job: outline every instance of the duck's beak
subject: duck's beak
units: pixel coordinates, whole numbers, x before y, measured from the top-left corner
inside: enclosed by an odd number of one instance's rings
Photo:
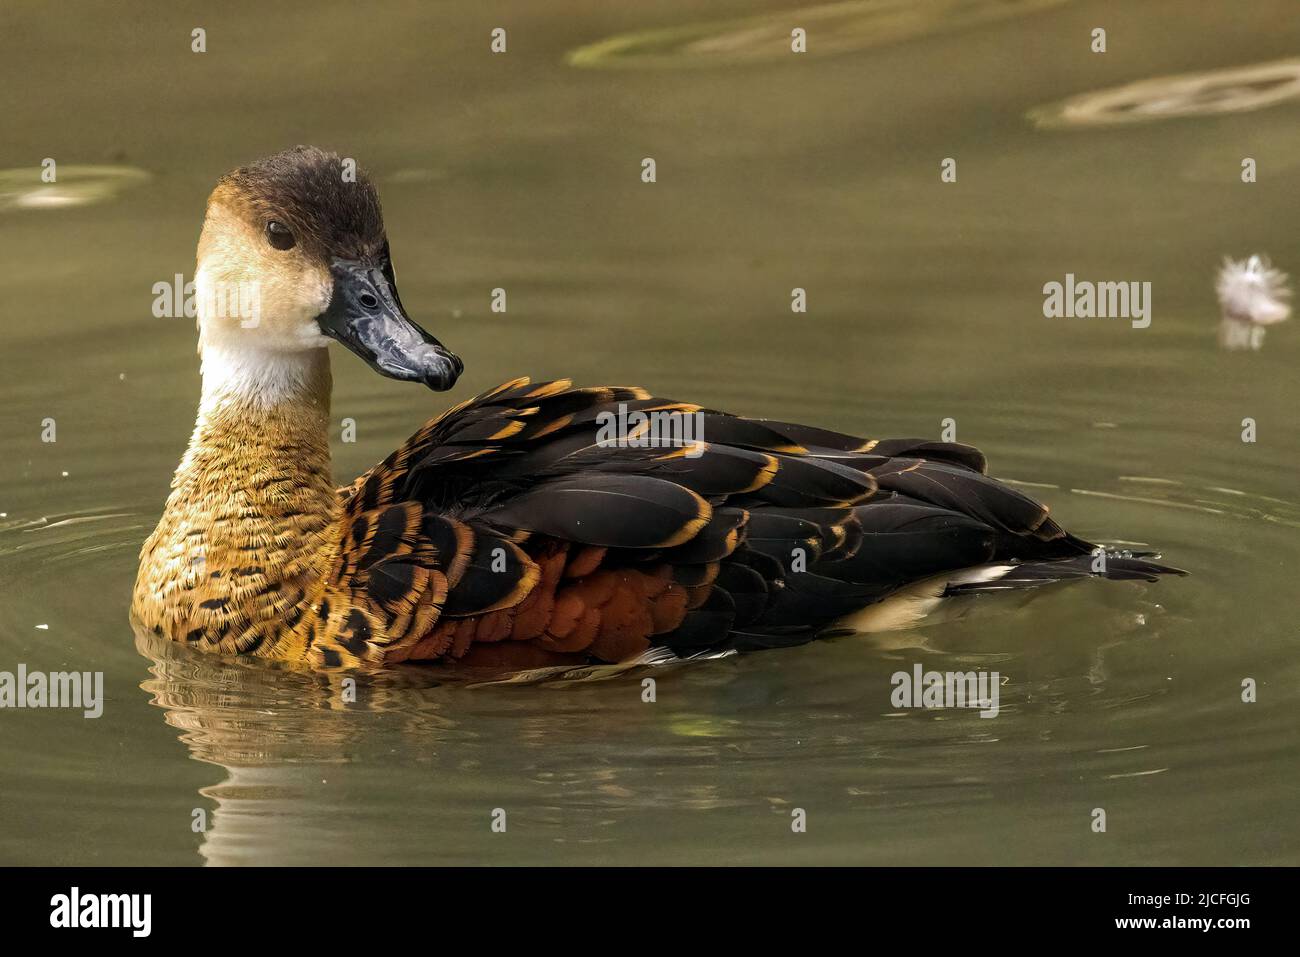
[[[463,369],[462,361],[408,317],[402,306],[394,283],[377,267],[351,260],[335,259],[330,266],[334,284],[330,306],[317,320],[323,334],[339,340],[382,375],[405,381],[419,381],[438,392],[452,387]]]

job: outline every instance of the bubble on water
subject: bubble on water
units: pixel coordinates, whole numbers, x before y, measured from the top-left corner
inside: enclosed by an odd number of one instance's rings
[[[121,192],[148,181],[151,175],[138,168],[122,166],[90,166],[60,165],[57,169],[57,181],[51,183],[41,182],[41,168],[35,166],[0,170],[0,213],[21,210],[50,210],[89,205],[114,199]]]
[[[594,68],[704,66],[792,57],[792,30],[799,27],[807,31],[807,52],[798,56],[832,55],[887,45],[920,36],[944,33],[984,22],[1003,19],[1062,4],[1068,0],[851,0],[803,9],[778,11],[746,18],[702,23],[617,35],[569,52],[565,58],[571,66]]]
[[[1254,111],[1300,97],[1300,57],[1209,71],[1151,78],[1120,86],[1086,93],[1033,109],[1026,115],[1037,127],[1049,129],[1131,124],[1180,117]]]

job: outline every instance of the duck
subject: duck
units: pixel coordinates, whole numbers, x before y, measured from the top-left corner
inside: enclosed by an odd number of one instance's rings
[[[971,445],[918,438],[865,438],[801,424],[740,416],[626,387],[514,378],[429,420],[387,457],[343,488],[331,478],[329,345],[338,342],[383,376],[446,392],[463,372],[463,362],[411,318],[399,297],[377,187],[335,153],[302,145],[236,169],[219,179],[207,202],[194,273],[201,383],[196,422],[156,528],[143,544],[129,614],[135,627],[199,651],[332,671],[418,665],[501,673],[695,658],[798,645],[826,635],[909,627],[950,597],[1094,578],[1147,581],[1181,573],[1154,553],[1109,551],[1069,533],[1034,498],[988,475],[986,457]],[[257,291],[254,317],[221,307],[228,289]]]

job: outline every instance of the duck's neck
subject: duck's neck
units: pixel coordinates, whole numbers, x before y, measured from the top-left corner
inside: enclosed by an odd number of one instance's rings
[[[203,394],[193,436],[172,482],[173,489],[158,527],[145,545],[132,609],[140,623],[215,651],[269,654],[274,643],[299,620],[318,587],[333,544],[339,505],[330,474],[328,424],[331,378],[325,349],[294,353],[231,352],[208,343],[203,353]]]

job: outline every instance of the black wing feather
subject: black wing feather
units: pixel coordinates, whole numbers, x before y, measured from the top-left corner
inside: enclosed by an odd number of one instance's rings
[[[1084,560],[1094,546],[1063,531],[1036,500],[987,476],[985,456],[971,446],[920,439],[868,439],[795,423],[748,419],[661,398],[630,387],[569,388],[568,383],[515,380],[461,405],[431,423],[346,492],[347,507],[356,514],[374,513],[356,528],[370,548],[360,556],[360,566],[397,552],[404,562],[440,569],[448,580],[447,616],[472,616],[521,602],[538,576],[539,557],[572,545],[603,549],[597,567],[664,576],[690,595],[681,624],[653,640],[685,654],[724,646],[763,647],[806,641],[836,619],[884,597],[909,582],[994,560],[1019,566],[1002,581],[1018,588],[1092,573]],[[697,415],[701,442],[689,448],[641,447],[602,441],[607,416],[660,411]],[[397,605],[418,574],[396,563],[374,585],[377,601]],[[1111,559],[1109,578],[1148,578],[1175,570],[1136,555]],[[422,542],[410,544],[410,524],[377,509],[399,502],[417,502],[424,510]],[[570,599],[564,629],[552,641],[595,627],[593,618],[576,623]]]

